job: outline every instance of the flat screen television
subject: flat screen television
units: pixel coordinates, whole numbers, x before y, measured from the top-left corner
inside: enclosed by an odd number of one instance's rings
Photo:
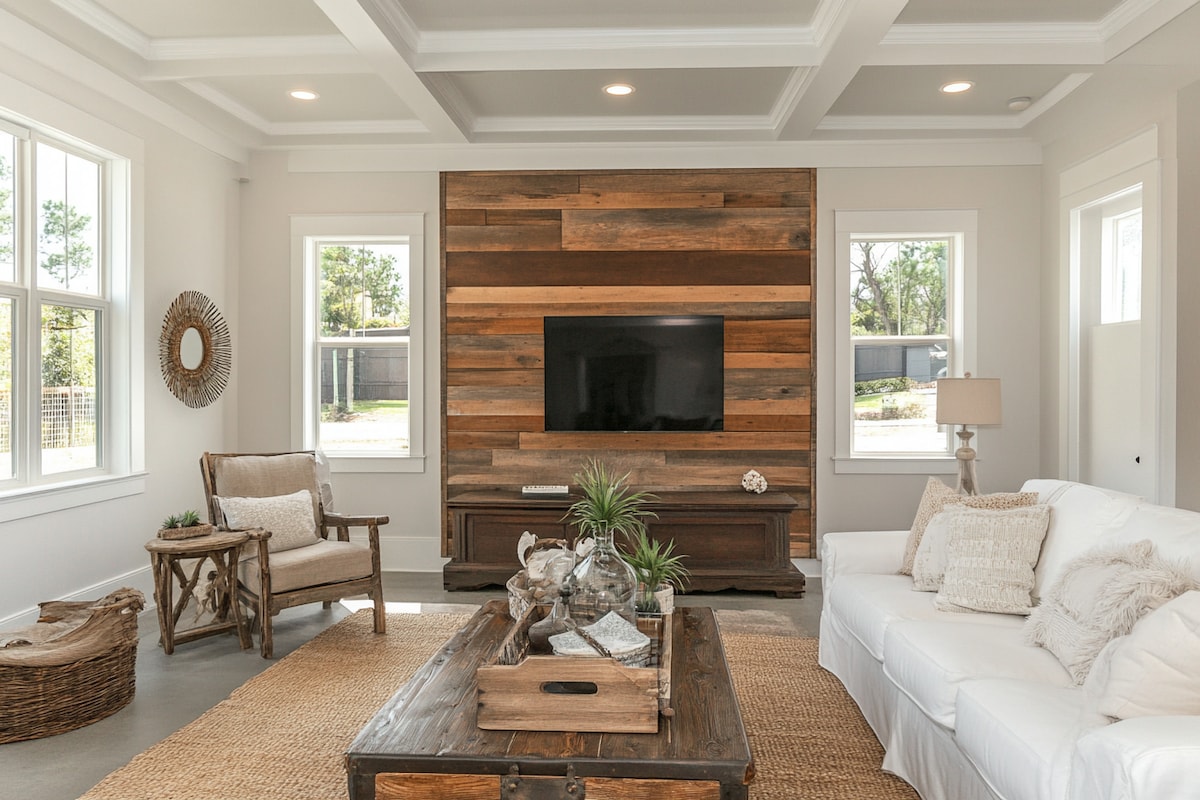
[[[723,431],[724,403],[724,317],[713,315],[681,316],[587,316],[545,317],[544,331],[545,431]]]

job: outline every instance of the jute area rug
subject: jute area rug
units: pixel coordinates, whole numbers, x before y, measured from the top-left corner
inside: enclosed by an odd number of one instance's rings
[[[343,762],[344,751],[372,715],[469,617],[457,614],[389,615],[386,636],[372,634],[370,611],[361,611],[336,624],[243,685],[215,707],[106,777],[80,800],[345,800],[348,794]],[[749,795],[755,800],[917,800],[917,794],[901,780],[880,771],[883,750],[838,681],[816,664],[817,640],[755,632],[740,625],[723,623],[722,637],[736,685],[758,773]]]

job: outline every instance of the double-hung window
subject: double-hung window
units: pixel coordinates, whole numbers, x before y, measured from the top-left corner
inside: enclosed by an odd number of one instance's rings
[[[293,239],[303,313],[300,360],[303,379],[297,399],[302,427],[298,437],[302,446],[323,451],[337,471],[419,470],[422,455],[420,298],[423,257],[423,214],[404,215],[292,217]]]
[[[849,211],[836,213],[838,287],[837,434],[836,470],[846,472],[928,470],[930,460],[949,460],[955,450],[951,429],[936,424],[936,387],[939,377],[959,377],[971,359],[971,316],[967,291],[974,263],[975,212],[870,212]]]
[[[130,386],[115,380],[120,365],[128,371],[128,272],[127,253],[128,163],[85,145],[0,119],[0,493],[7,495],[130,472]]]

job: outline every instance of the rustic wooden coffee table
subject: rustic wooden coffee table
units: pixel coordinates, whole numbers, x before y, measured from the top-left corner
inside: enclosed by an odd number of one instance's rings
[[[538,800],[586,798],[596,800],[746,800],[755,768],[712,609],[696,607],[677,608],[673,616],[672,715],[661,717],[658,732],[637,734],[494,731],[477,727],[475,669],[490,658],[512,625],[504,601],[488,602],[364,727],[345,755],[350,800],[425,800],[440,797],[462,800]]]

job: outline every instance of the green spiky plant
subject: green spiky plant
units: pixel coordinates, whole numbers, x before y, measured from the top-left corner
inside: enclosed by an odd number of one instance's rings
[[[593,536],[599,532],[608,531],[614,535],[619,534],[628,542],[633,542],[635,536],[645,531],[644,517],[657,517],[654,512],[644,506],[657,500],[655,495],[644,492],[633,492],[625,485],[630,473],[619,476],[599,460],[589,459],[582,471],[573,477],[584,497],[570,506],[563,520],[573,519],[579,530],[581,536]]]
[[[634,569],[644,589],[636,600],[637,610],[642,613],[657,613],[661,610],[653,592],[668,584],[678,591],[683,591],[684,585],[689,580],[690,573],[681,561],[688,556],[674,553],[674,540],[669,541],[665,544],[651,538],[643,528],[633,540],[630,550],[624,554],[624,558]]]
[[[169,529],[187,527],[192,527],[201,524],[199,513],[194,510],[189,510],[178,514],[171,515],[162,521],[161,526],[162,529]]]

